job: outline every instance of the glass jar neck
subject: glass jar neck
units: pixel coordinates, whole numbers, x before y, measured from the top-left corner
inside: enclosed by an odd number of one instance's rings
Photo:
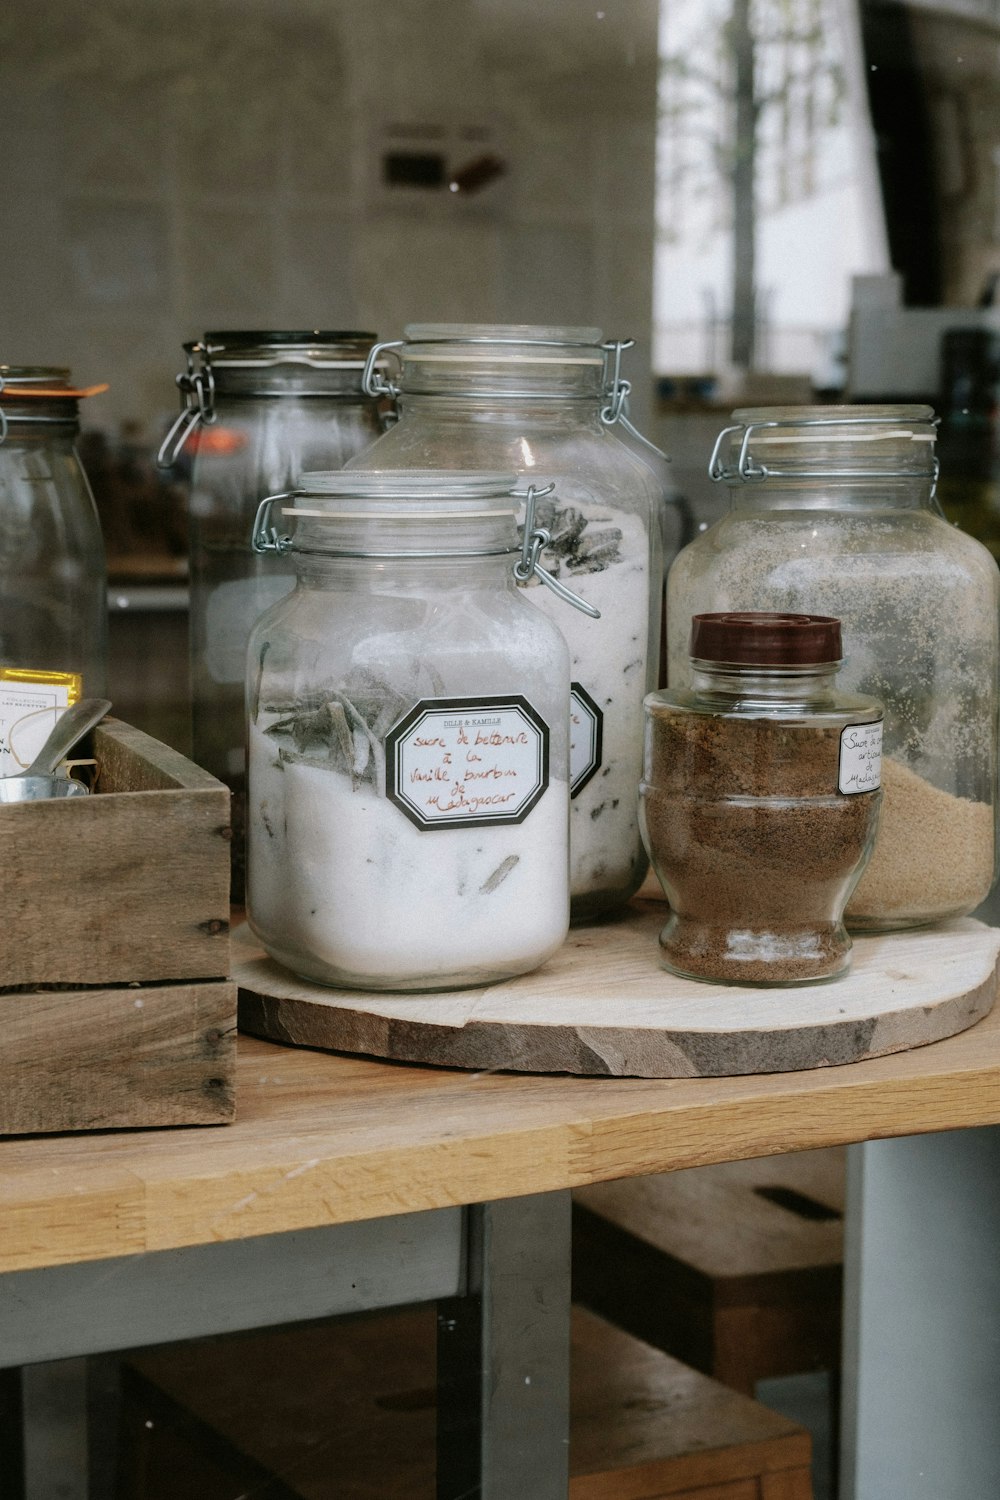
[[[297,523],[291,549],[297,567],[300,557],[383,563],[390,565],[441,560],[458,568],[468,562],[498,558],[508,563],[520,549],[513,512],[509,510],[497,514],[475,517],[456,515],[441,519],[412,515],[326,519],[322,517],[300,518]]]
[[[600,395],[573,396],[545,394],[469,394],[417,393],[402,389],[397,402],[400,419],[410,416],[464,426],[476,422],[524,427],[577,429],[581,427],[602,430]]]
[[[0,392],[0,406],[9,436],[16,436],[20,442],[31,437],[54,441],[59,438],[72,442],[79,431],[79,417],[78,402],[74,399],[42,397],[16,397]]]
[[[422,556],[412,554],[381,557],[376,555],[352,556],[297,552],[293,553],[298,589],[315,591],[340,590],[363,592],[386,592],[425,591],[431,594],[467,591],[471,588],[517,591],[513,572],[514,557],[508,553],[480,556],[469,554]]]
[[[921,475],[887,478],[846,478],[818,472],[807,477],[770,476],[763,481],[752,483],[733,482],[728,485],[731,511],[738,513],[812,509],[827,511],[833,509],[867,512],[879,510],[902,511],[923,511],[936,515],[942,514],[936,498],[933,475]]]
[[[276,364],[236,366],[212,365],[215,399],[323,398],[347,400],[374,406],[373,400],[364,393],[362,386],[364,361],[347,365],[318,367],[296,364]]]
[[[178,378],[183,390],[199,384],[203,397],[259,398],[280,397],[322,397],[364,400],[363,379],[366,360],[376,340],[374,334],[355,332],[313,332],[222,331],[207,333],[202,340],[184,346],[188,361],[187,375]]]
[[[711,476],[731,487],[733,509],[748,510],[839,506],[937,510],[934,493],[937,468],[934,453],[936,425],[932,409],[924,406],[813,406],[734,410],[732,424],[719,435],[710,465]]]
[[[408,331],[410,338],[397,352],[400,368],[398,383],[401,396],[448,396],[502,400],[532,399],[601,401],[607,381],[607,352],[599,343],[599,330],[579,330],[581,337],[572,337],[572,331],[556,329],[483,328],[478,335],[448,337],[445,327],[437,338],[431,326]],[[423,333],[424,337],[412,337],[412,332]],[[583,335],[594,339],[585,343]]]
[[[692,693],[700,700],[723,707],[731,706],[738,702],[745,705],[758,704],[772,708],[783,706],[798,707],[819,705],[833,700],[839,662],[789,666],[735,665],[692,659]]]

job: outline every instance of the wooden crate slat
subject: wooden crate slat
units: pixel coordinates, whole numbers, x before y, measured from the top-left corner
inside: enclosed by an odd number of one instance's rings
[[[0,995],[0,1026],[4,1040],[0,1055],[0,1135],[192,1124],[225,1124],[235,1118],[234,1087],[236,1035],[236,990],[229,981]]]
[[[106,984],[227,977],[229,973],[229,790],[174,751],[126,725],[107,721],[94,732],[94,752],[99,764],[99,791],[90,797],[0,806],[0,900],[4,913],[4,935],[0,953],[0,988],[24,984]]]

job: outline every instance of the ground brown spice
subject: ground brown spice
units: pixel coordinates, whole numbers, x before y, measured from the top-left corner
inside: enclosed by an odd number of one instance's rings
[[[845,969],[851,945],[842,923],[843,908],[874,834],[880,800],[877,792],[844,796],[837,791],[841,727],[820,727],[761,719],[713,717],[660,709],[650,721],[647,776],[643,789],[643,820],[650,854],[670,902],[671,913],[660,939],[664,959],[672,969],[699,978],[733,982],[779,984],[829,977]]]

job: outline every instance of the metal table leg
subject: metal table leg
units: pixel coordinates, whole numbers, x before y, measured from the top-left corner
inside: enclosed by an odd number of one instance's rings
[[[842,1500],[946,1500],[980,1500],[1000,1494],[1000,1434],[997,1423],[997,1369],[1000,1335],[1000,1128],[992,1127],[874,1142],[850,1148],[846,1229]]]
[[[438,1500],[565,1500],[568,1487],[570,1297],[570,1195],[568,1190],[479,1205],[468,1210],[468,1269],[466,1294],[438,1303]]]

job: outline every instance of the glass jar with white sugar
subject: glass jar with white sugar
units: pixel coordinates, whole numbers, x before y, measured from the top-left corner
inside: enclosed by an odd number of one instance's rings
[[[883,802],[874,853],[847,906],[846,923],[858,931],[918,925],[969,912],[987,897],[994,880],[996,841],[998,626],[1000,573],[987,548],[946,522],[935,499],[934,414],[927,406],[750,408],[737,411],[716,444],[710,467],[713,478],[731,487],[731,512],[680,553],[668,574],[668,680],[673,689],[690,685],[687,627],[692,615],[716,611],[788,611],[836,616],[842,621],[844,656],[839,682],[846,690],[876,697],[884,704]]]
[[[565,609],[545,588],[528,586],[530,596],[556,620],[570,647],[572,666],[570,890],[574,920],[585,920],[622,905],[638,888],[648,865],[638,825],[638,786],[642,773],[643,699],[658,682],[667,502],[665,457],[638,435],[627,417],[628,382],[621,375],[622,341],[605,341],[599,328],[525,325],[424,324],[407,326],[403,343],[376,345],[368,359],[367,390],[396,400],[399,421],[347,467],[358,470],[419,466],[512,470],[524,482],[555,483],[556,493],[538,507],[539,521],[548,533],[542,556],[543,565],[599,610],[600,619]],[[400,369],[386,376],[394,357]]]
[[[297,585],[255,623],[248,648],[248,919],[271,956],[303,977],[338,986],[377,990],[438,990],[486,983],[530,971],[559,948],[568,928],[569,655],[559,630],[520,590],[513,571],[537,567],[537,549],[518,540],[516,516],[523,499],[534,509],[535,491],[516,497],[514,475],[438,472],[340,473],[303,474],[295,492],[263,502],[254,529],[254,550],[292,558]],[[271,517],[279,502],[295,530],[285,535]]]

